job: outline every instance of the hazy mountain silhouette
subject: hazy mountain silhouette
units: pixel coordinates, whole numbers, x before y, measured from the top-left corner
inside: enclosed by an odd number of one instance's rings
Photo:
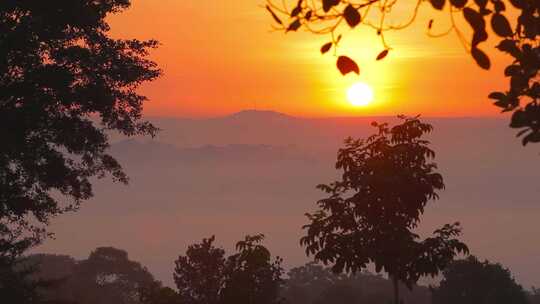
[[[337,150],[346,136],[363,137],[372,133],[371,120],[394,122],[395,118],[300,118],[269,111],[243,111],[232,115],[208,119],[154,118],[154,122],[163,130],[155,140],[141,139],[130,140],[116,139],[111,151],[121,162],[131,179],[130,186],[116,185],[105,179],[96,184],[96,197],[76,214],[55,220],[52,228],[57,234],[57,238],[46,243],[38,251],[65,253],[80,258],[97,246],[113,246],[127,249],[133,257],[149,267],[158,279],[171,283],[170,269],[177,253],[185,251],[187,245],[213,234],[224,244],[230,244],[247,233],[261,232],[267,235],[269,249],[285,258],[285,266],[298,265],[307,260],[298,243],[302,225],[306,223],[303,213],[313,210],[315,201],[323,196],[314,186],[329,182],[338,174],[333,167]],[[475,255],[502,262],[513,270],[518,280],[526,286],[540,285],[540,250],[537,240],[540,189],[537,185],[536,173],[540,169],[539,154],[534,145],[524,148],[515,141],[514,131],[508,128],[504,119],[480,118],[431,118],[426,120],[434,125],[435,131],[431,137],[439,166],[445,178],[446,189],[437,203],[428,210],[420,232],[429,232],[441,222],[460,220],[464,228],[464,238]]]

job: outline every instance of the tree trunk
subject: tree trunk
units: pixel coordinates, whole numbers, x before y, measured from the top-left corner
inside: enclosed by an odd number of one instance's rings
[[[399,282],[397,277],[393,276],[392,277],[394,292],[394,304],[400,304],[399,293]]]

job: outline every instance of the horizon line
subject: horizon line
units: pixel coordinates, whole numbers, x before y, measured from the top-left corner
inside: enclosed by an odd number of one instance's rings
[[[394,119],[398,117],[398,115],[404,115],[406,114],[396,114],[392,115],[388,114],[372,115],[339,115],[317,116],[313,116],[295,115],[270,109],[259,109],[248,108],[222,114],[206,115],[182,116],[180,115],[143,115],[148,119],[155,118],[197,120],[218,119],[230,117],[243,113],[251,112],[268,113],[277,114],[291,118],[311,120],[324,119],[358,119],[381,118],[389,118]],[[442,115],[426,115],[418,114],[420,117],[428,119],[491,119],[498,120],[507,119],[505,113],[501,113],[498,115],[450,115],[446,116]],[[410,116],[414,115],[406,115]]]

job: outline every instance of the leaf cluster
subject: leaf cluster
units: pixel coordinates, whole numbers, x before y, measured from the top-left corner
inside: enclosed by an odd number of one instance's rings
[[[513,111],[510,127],[521,129],[517,136],[523,136],[522,144],[540,142],[540,110],[538,102],[540,94],[539,74],[540,58],[540,41],[538,37],[540,30],[540,2],[523,0],[431,0],[427,1],[417,0],[409,19],[401,24],[389,23],[387,16],[391,13],[397,4],[405,1],[367,0],[358,1],[344,0],[323,0],[319,1],[301,0],[297,1],[291,13],[288,9],[285,2],[281,5],[276,4],[271,0],[267,0],[267,8],[278,23],[276,30],[296,31],[302,28],[311,33],[321,35],[330,35],[331,41],[324,44],[320,49],[323,54],[334,48],[337,59],[336,66],[343,75],[351,73],[360,74],[360,68],[353,58],[340,54],[338,57],[337,50],[343,34],[339,33],[340,25],[346,23],[348,28],[354,29],[361,25],[372,28],[381,39],[383,50],[377,55],[376,60],[381,60],[387,57],[391,48],[385,40],[384,32],[401,30],[414,23],[420,6],[428,1],[435,10],[447,11],[451,27],[441,32],[435,32],[434,28],[436,23],[434,19],[429,20],[427,28],[430,37],[440,37],[454,32],[475,61],[482,69],[490,69],[491,61],[488,54],[479,46],[489,38],[489,32],[493,32],[497,39],[502,39],[497,47],[501,51],[511,56],[514,60],[505,70],[505,76],[509,78],[510,88],[506,91],[492,93],[488,97],[494,100],[494,104],[504,112]],[[464,19],[472,31],[472,37],[466,37],[458,26],[458,18]],[[280,16],[288,19],[289,21],[281,21]]]

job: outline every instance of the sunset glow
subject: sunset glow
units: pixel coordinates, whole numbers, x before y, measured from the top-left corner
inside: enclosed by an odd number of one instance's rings
[[[271,30],[272,19],[262,5],[263,1],[243,0],[224,2],[166,0],[157,5],[153,0],[133,0],[129,10],[111,17],[111,26],[114,36],[125,38],[157,39],[161,46],[151,54],[164,72],[163,77],[143,87],[141,92],[150,98],[145,107],[145,114],[155,116],[186,116],[209,117],[229,114],[253,107],[256,101],[258,109],[271,110],[298,116],[329,116],[419,114],[430,116],[499,115],[498,109],[486,98],[493,88],[504,88],[507,84],[503,74],[504,64],[510,59],[497,52],[493,52],[493,66],[490,72],[479,69],[456,37],[452,35],[437,39],[426,36],[425,27],[430,18],[435,18],[434,31],[444,31],[447,22],[445,14],[435,15],[427,2],[420,7],[418,21],[411,27],[398,32],[389,32],[385,38],[392,48],[387,58],[381,61],[374,60],[383,47],[377,35],[364,27],[352,30],[344,26],[340,30],[344,38],[336,52],[321,55],[319,48],[331,38],[325,35],[312,35],[303,31],[285,34]],[[377,100],[369,106],[356,109],[347,100],[345,93],[357,80],[352,77],[343,77],[335,68],[336,56],[348,54],[359,64],[361,77],[371,86]],[[390,17],[398,24],[407,18],[407,8],[397,12]]]
[[[362,82],[358,82],[349,88],[347,92],[347,97],[351,105],[360,107],[369,105],[373,101],[374,95],[373,91],[370,86]]]

